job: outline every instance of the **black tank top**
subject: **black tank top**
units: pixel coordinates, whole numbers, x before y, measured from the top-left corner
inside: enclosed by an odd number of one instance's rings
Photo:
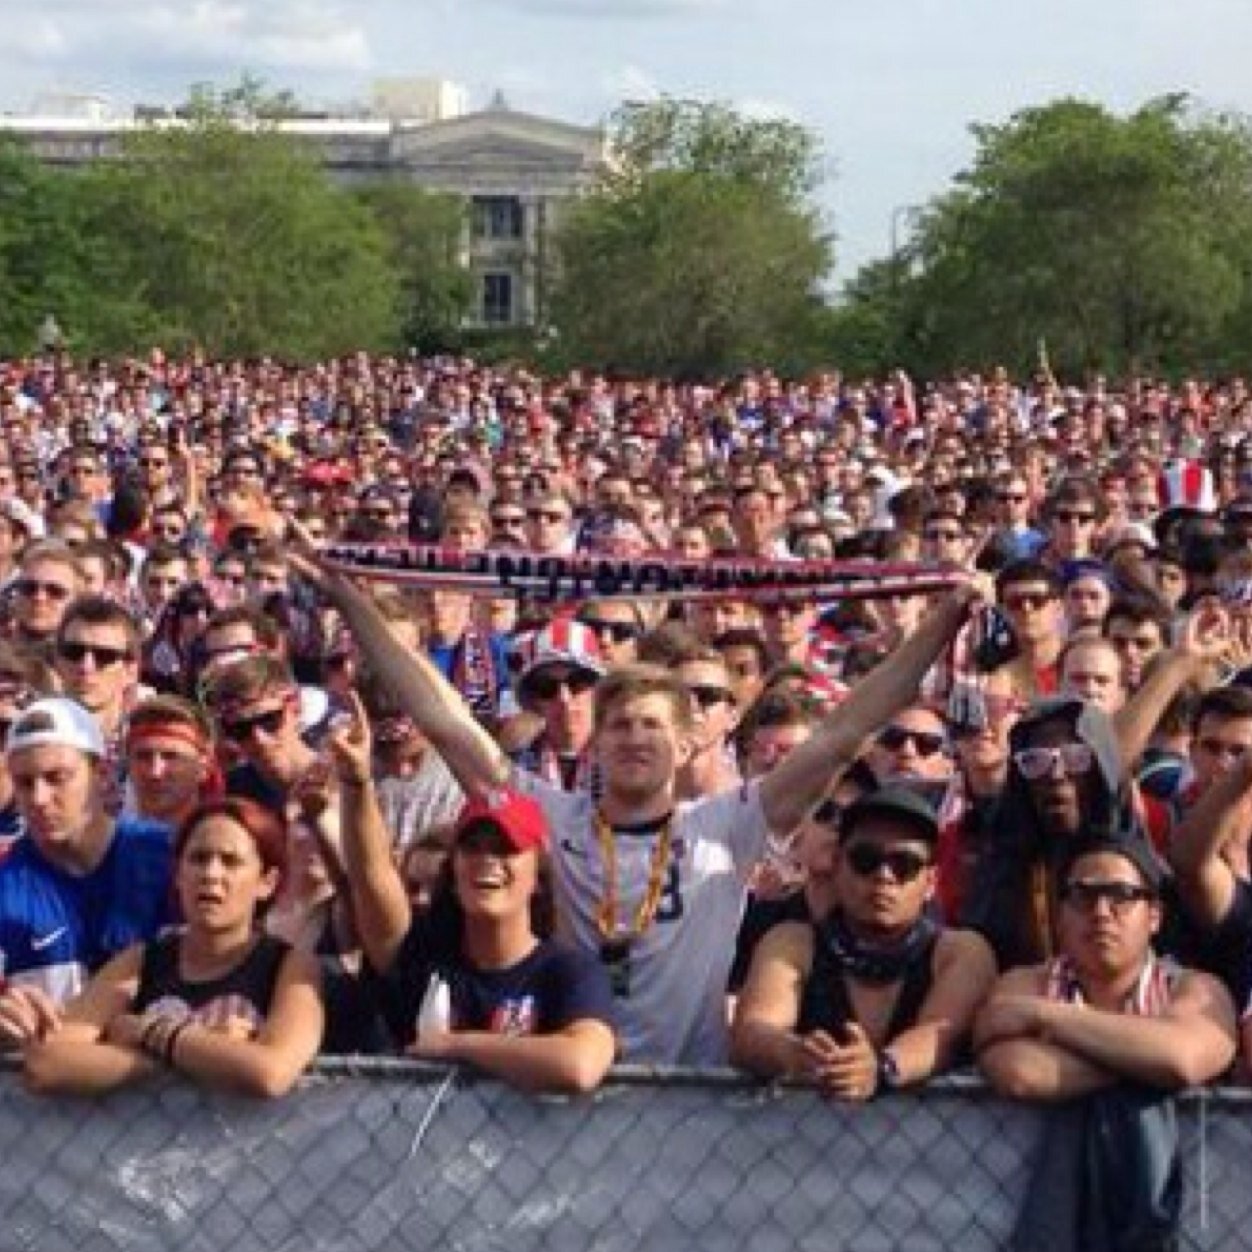
[[[290,949],[288,943],[267,934],[260,935],[249,953],[234,969],[214,980],[188,981],[179,974],[180,933],[173,933],[148,943],[144,950],[138,991],[132,1011],[138,1014],[157,1006],[175,1016],[189,1016],[202,1025],[216,1029],[232,1018],[248,1019],[256,1029],[262,1025],[268,1013],[282,963]]]
[[[802,1034],[815,1030],[824,1030],[836,1039],[840,1038],[844,1027],[857,1020],[846,977],[831,955],[820,927],[814,927],[814,959],[802,995],[797,1031]],[[932,985],[934,950],[942,931],[936,927],[929,941],[917,952],[917,958],[908,968],[899,985],[899,991],[888,1023],[886,1043],[914,1025]]]

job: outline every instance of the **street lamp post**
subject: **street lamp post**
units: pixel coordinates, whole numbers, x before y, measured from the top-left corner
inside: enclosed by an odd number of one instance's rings
[[[924,206],[916,204],[896,205],[891,211],[889,222],[890,250],[890,270],[892,294],[896,294],[899,283],[899,254],[901,238],[901,224],[904,223],[910,230],[924,212]]]

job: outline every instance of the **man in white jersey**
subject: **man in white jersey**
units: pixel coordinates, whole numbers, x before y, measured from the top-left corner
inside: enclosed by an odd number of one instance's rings
[[[725,1064],[727,1052],[725,990],[750,869],[763,854],[768,830],[794,830],[876,729],[912,700],[924,675],[964,621],[971,597],[963,591],[943,603],[893,657],[860,682],[842,706],[803,744],[761,779],[722,794],[676,804],[675,777],[691,750],[692,713],[689,694],[675,674],[651,667],[625,667],[602,680],[595,703],[595,742],[604,784],[598,803],[585,793],[569,793],[514,767],[434,667],[396,643],[371,601],[346,579],[302,558],[302,567],[342,613],[375,671],[445,759],[468,794],[480,794],[510,784],[537,797],[553,830],[551,849],[560,927],[576,944],[601,956],[614,986],[623,1059],[631,1062],[704,1066]]]

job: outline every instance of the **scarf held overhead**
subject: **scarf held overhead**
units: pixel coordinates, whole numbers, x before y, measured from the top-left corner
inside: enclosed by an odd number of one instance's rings
[[[433,545],[373,545],[336,543],[323,548],[323,555],[333,569],[349,575],[413,586],[448,589],[493,596],[514,594],[558,602],[619,597],[691,600],[733,599],[750,601],[871,599],[935,593],[963,584],[969,578],[963,571],[928,564],[845,561],[778,561],[747,558],[694,561],[667,555],[625,558],[589,554],[555,555],[513,550],[461,551]]]

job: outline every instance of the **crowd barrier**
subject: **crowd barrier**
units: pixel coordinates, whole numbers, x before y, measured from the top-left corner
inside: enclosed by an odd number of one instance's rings
[[[210,1095],[174,1079],[92,1100],[33,1098],[12,1070],[0,1074],[0,1248],[35,1252],[249,1252],[253,1249],[350,1252],[433,1248],[480,1252],[626,1252],[631,1249],[877,1252],[1004,1249],[1015,1219],[1043,1122],[1039,1109],[1002,1102],[973,1080],[957,1078],[853,1108],[824,1102],[807,1089],[763,1087],[729,1075],[618,1070],[598,1094],[581,1099],[531,1098],[490,1082],[398,1062],[324,1063],[289,1098],[266,1104]],[[1185,1097],[1180,1103],[1188,1189],[1183,1247],[1225,1251],[1252,1246],[1252,1104],[1244,1093],[1221,1091]]]

